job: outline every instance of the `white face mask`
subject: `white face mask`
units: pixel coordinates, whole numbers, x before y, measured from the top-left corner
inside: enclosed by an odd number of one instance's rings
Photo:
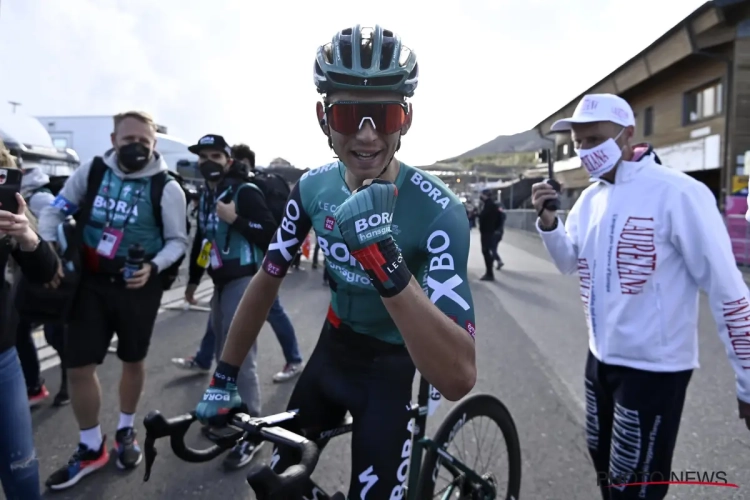
[[[591,149],[577,149],[576,151],[581,160],[582,164],[589,174],[592,179],[597,179],[609,172],[616,166],[622,157],[622,148],[617,145],[616,141],[623,133],[624,129],[614,138],[608,139],[601,144]]]

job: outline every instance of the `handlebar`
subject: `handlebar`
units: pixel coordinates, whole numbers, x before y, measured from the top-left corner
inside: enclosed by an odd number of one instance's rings
[[[309,478],[318,462],[319,450],[316,444],[306,438],[273,425],[292,418],[295,414],[288,412],[263,418],[255,418],[243,413],[236,413],[231,416],[230,426],[237,430],[223,437],[214,439],[215,444],[208,448],[199,450],[185,445],[184,438],[189,428],[197,419],[194,412],[167,419],[157,411],[151,411],[144,420],[146,431],[144,450],[146,460],[144,478],[144,482],[149,480],[153,464],[157,454],[155,446],[156,439],[169,437],[171,447],[176,456],[187,462],[198,463],[212,460],[236,444],[247,435],[251,441],[257,440],[269,442],[298,449],[301,453],[300,463],[289,467],[282,474],[277,474],[267,465],[253,465],[248,473],[247,480],[259,500],[278,498],[287,498]]]

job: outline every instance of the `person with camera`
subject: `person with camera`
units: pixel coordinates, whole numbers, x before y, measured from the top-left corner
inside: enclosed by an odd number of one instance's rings
[[[17,342],[16,346],[23,370],[28,390],[29,403],[32,407],[38,405],[50,395],[41,376],[41,369],[36,345],[33,338],[33,330],[36,323],[28,318],[18,315],[17,322]],[[43,209],[54,201],[55,196],[49,188],[50,178],[40,167],[23,168],[21,192],[32,215],[38,219]],[[53,406],[62,406],[70,403],[68,390],[67,375],[63,345],[65,325],[61,322],[50,322],[43,325],[45,340],[57,353],[60,359],[60,365],[61,377],[60,388],[53,401]]]
[[[7,500],[34,500],[41,499],[38,464],[34,447],[32,424],[25,380],[16,349],[16,332],[6,316],[12,309],[9,290],[4,286],[0,292],[0,402],[0,482]],[[58,260],[52,248],[42,240],[32,226],[26,203],[20,193],[14,193],[19,209],[14,212],[5,210],[0,205],[0,272],[4,273],[12,258],[27,280],[38,284],[49,283],[53,286],[58,279]],[[0,141],[0,169],[15,168],[15,162]]]
[[[194,294],[206,268],[215,286],[210,305],[210,325],[216,340],[214,352],[217,358],[222,352],[232,319],[248,284],[259,269],[276,227],[276,223],[261,191],[255,184],[248,182],[243,168],[233,157],[231,148],[222,135],[208,134],[188,149],[199,157],[198,167],[207,184],[200,199],[196,233],[190,256],[189,284],[184,294],[188,303],[195,303]],[[252,416],[259,416],[261,410],[260,391],[256,368],[257,344],[255,344],[245,358],[237,377],[238,389]],[[258,449],[251,442],[245,441],[232,449],[223,462],[227,469],[237,469],[249,464]]]

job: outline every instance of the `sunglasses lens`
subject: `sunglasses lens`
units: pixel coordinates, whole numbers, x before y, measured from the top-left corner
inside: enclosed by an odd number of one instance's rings
[[[352,135],[357,133],[366,121],[370,121],[378,132],[388,135],[398,132],[406,122],[406,114],[402,105],[398,103],[335,103],[328,108],[328,122],[333,130],[344,135]]]

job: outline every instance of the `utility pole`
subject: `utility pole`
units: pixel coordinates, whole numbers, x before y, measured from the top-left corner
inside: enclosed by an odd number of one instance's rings
[[[12,106],[12,111],[14,115],[16,112],[16,108],[21,105],[22,105],[20,102],[10,101],[7,102]]]

